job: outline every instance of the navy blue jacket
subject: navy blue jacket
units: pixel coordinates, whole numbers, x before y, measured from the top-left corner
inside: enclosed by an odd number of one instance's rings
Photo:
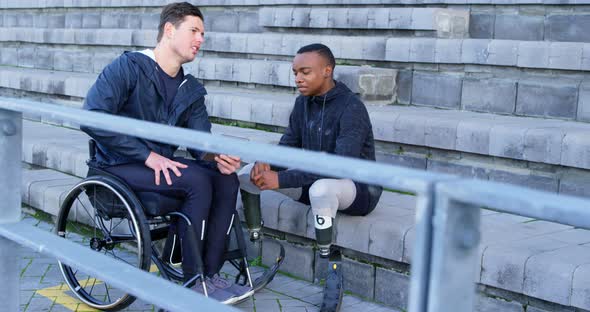
[[[191,75],[185,75],[170,109],[165,104],[163,93],[164,87],[158,77],[159,68],[154,60],[152,51],[147,50],[140,52],[126,52],[116,59],[105,68],[89,91],[84,103],[84,109],[165,124],[209,132],[211,127],[206,110],[204,97],[206,93],[205,87]],[[144,162],[152,151],[170,159],[178,146],[171,145],[102,130],[85,127],[80,128],[96,140],[98,149],[97,156],[97,166],[109,166],[135,162]],[[200,151],[190,151],[195,158],[200,159]]]
[[[366,108],[362,101],[343,83],[337,82],[335,86],[323,96],[307,97],[301,95],[297,98],[292,112],[290,116],[289,125],[281,139],[279,144],[314,151],[321,151],[337,155],[375,161],[375,149],[371,122]],[[298,170],[291,169],[278,172],[279,184],[280,188],[305,187],[310,185],[317,180],[323,178],[315,174],[305,172]],[[377,189],[372,193],[372,202],[376,203],[381,192],[381,187],[373,187]]]

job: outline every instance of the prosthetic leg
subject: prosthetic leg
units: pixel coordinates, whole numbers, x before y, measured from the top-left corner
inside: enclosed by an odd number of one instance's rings
[[[322,305],[320,311],[325,312],[335,312],[340,310],[343,294],[343,282],[341,266],[341,255],[338,249],[331,246],[332,240],[333,218],[329,217],[324,217],[315,215],[315,227],[316,239],[318,246],[320,258],[329,258],[328,265],[328,270],[325,282]]]
[[[259,241],[262,237],[262,232],[263,222],[261,214],[260,201],[260,195],[247,192],[244,190],[240,190],[244,209],[244,213],[249,233],[250,240],[255,243]],[[280,248],[279,254],[276,258],[272,266],[264,271],[261,275],[252,282],[252,288],[256,291],[261,289],[271,282],[278,271],[284,260],[285,252],[283,245],[279,244]],[[245,274],[240,273],[236,278],[236,282],[244,285],[247,281]],[[245,242],[238,241],[238,244],[244,245],[241,248],[245,249]],[[238,223],[234,223],[234,226],[239,227]],[[240,229],[236,229],[237,232]]]
[[[322,312],[336,312],[340,310],[343,296],[343,279],[341,265],[341,255],[339,251],[334,249],[330,254],[329,259],[329,265],[324,287],[322,304],[320,310]]]
[[[261,232],[263,224],[260,208],[260,195],[250,193],[244,190],[240,190],[244,211],[246,222],[250,236],[250,239],[253,243],[261,238]]]
[[[319,252],[320,257],[324,258],[328,258],[330,254],[330,249],[332,241],[332,230],[333,218],[316,215],[315,218],[315,227],[316,241],[318,246]]]

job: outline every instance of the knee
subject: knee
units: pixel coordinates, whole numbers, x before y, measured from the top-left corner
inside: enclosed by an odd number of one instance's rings
[[[207,191],[212,189],[212,184],[209,176],[203,171],[197,168],[189,166],[181,171],[182,175],[180,180],[182,180],[184,185],[188,188],[192,190],[200,190]]]
[[[249,164],[241,169],[237,174],[238,179],[241,185],[244,185],[250,183],[250,175],[251,171],[253,168],[254,164]]]
[[[230,189],[235,192],[236,192],[239,190],[240,182],[237,174],[235,173],[234,173],[230,175],[227,175],[225,179],[224,184],[226,184],[228,189]]]
[[[221,183],[223,190],[223,192],[231,193],[235,193],[239,190],[240,184],[240,182],[236,173],[234,173],[229,175],[221,174],[219,176],[220,181],[221,179]]]
[[[319,198],[327,196],[329,193],[329,189],[327,183],[323,180],[318,180],[312,184],[309,190],[310,199],[311,197],[315,198]]]

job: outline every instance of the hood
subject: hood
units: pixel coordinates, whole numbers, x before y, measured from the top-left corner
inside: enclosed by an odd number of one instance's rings
[[[335,87],[331,89],[324,95],[314,96],[308,97],[308,102],[313,102],[321,104],[323,103],[325,96],[326,103],[332,102],[334,100],[346,94],[348,94],[352,92],[345,84],[338,81],[335,81]]]
[[[148,77],[152,77],[153,74],[156,69],[156,65],[157,65],[154,52],[150,49],[146,49],[141,51],[127,51],[124,53],[129,59],[131,61],[137,64]]]

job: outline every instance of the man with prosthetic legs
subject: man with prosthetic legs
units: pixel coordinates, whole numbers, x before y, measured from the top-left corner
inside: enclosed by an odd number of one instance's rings
[[[289,124],[278,145],[280,145],[374,161],[375,157],[372,128],[367,110],[361,100],[344,84],[333,79],[335,60],[329,48],[322,44],[311,44],[300,49],[294,59],[292,68],[296,84],[301,95],[297,98],[289,120]],[[311,205],[314,216],[316,238],[321,258],[330,258],[330,265],[326,281],[322,311],[337,311],[340,305],[342,292],[342,275],[340,269],[339,252],[331,247],[332,241],[334,220],[338,211],[349,215],[360,216],[366,215],[374,209],[382,192],[382,187],[363,184],[347,179],[337,179],[325,177],[299,170],[272,167],[267,163],[257,162],[244,167],[238,174],[247,226],[252,240],[259,240],[262,224],[260,209],[260,190],[277,190],[305,204]]]

